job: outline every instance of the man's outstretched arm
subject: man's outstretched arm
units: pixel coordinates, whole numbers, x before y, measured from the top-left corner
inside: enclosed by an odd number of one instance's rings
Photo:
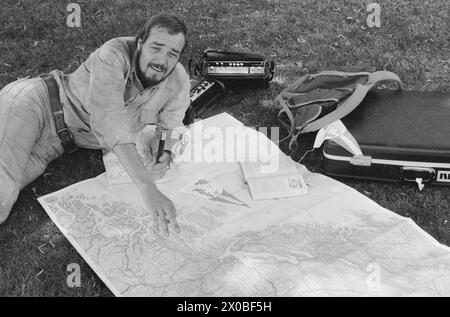
[[[152,176],[144,165],[133,143],[128,144],[118,144],[113,147],[113,151],[128,174],[140,190],[145,206],[153,216],[154,229],[157,233],[161,227],[163,232],[167,237],[169,233],[168,226],[168,222],[171,223],[175,232],[179,233],[180,231],[179,227],[176,221],[176,210],[172,201],[159,191]],[[157,172],[159,168],[164,168],[163,164],[156,164],[153,169]]]
[[[124,168],[138,187],[141,193],[145,206],[154,218],[154,228],[157,233],[161,228],[164,234],[168,234],[168,221],[172,223],[174,230],[180,231],[175,219],[176,215],[175,207],[172,202],[158,190],[152,176],[144,165],[137,152],[134,143],[136,134],[131,132],[127,122],[127,109],[124,104],[123,95],[126,84],[126,76],[129,66],[119,50],[110,44],[105,44],[91,56],[90,80],[88,102],[88,107],[91,111],[90,126],[99,143],[104,149],[113,151],[116,155]],[[156,172],[162,167],[155,165],[152,170]]]

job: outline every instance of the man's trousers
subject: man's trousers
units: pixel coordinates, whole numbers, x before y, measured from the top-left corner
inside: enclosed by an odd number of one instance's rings
[[[0,224],[7,218],[21,190],[43,173],[50,162],[60,156],[64,151],[60,140],[57,135],[49,98],[47,87],[41,78],[34,78],[30,79],[20,79],[5,86],[0,92]]]

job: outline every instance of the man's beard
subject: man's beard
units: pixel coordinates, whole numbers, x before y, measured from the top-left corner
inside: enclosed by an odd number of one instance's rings
[[[175,68],[175,67],[168,73],[160,79],[159,80],[153,79],[146,77],[144,73],[142,71],[140,65],[140,52],[139,50],[137,57],[135,66],[137,70],[137,75],[139,79],[144,87],[145,88],[157,85],[158,84],[165,80],[172,72]],[[165,66],[162,71],[166,71]],[[147,65],[148,69],[149,65]]]
[[[149,78],[145,76],[145,75],[141,70],[140,66],[138,64],[137,67],[137,74],[139,79],[144,87],[145,88],[149,87],[154,86],[165,80],[167,77],[168,76],[163,76],[162,78],[158,80]]]

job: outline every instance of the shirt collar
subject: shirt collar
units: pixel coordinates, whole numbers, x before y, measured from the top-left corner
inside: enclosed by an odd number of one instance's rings
[[[164,87],[168,88],[175,91],[181,91],[183,84],[180,77],[178,73],[178,63],[172,72],[165,80],[158,84],[154,86],[149,88],[150,89]],[[138,87],[139,91],[143,91],[144,89],[142,84],[139,79],[137,75],[136,65],[138,53],[137,47],[135,45],[133,48],[131,62],[130,73],[128,77],[131,81],[133,83]]]

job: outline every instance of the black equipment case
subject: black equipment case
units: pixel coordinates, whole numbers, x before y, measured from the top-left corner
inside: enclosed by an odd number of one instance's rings
[[[201,61],[197,64],[192,65],[192,60],[189,61],[188,66],[191,75],[195,75],[201,77],[218,80],[227,86],[235,89],[256,88],[263,88],[268,89],[269,83],[273,78],[274,74],[274,62],[266,60],[261,54],[254,52],[246,52],[228,51],[212,49],[208,49],[204,51]]]
[[[444,185],[450,185],[450,93],[406,91],[375,90],[369,92],[363,102],[352,112],[341,120],[359,144],[364,157],[355,157],[336,143],[329,140],[325,141],[322,154],[324,158],[324,173],[331,176],[387,181],[406,181],[428,183]]]

